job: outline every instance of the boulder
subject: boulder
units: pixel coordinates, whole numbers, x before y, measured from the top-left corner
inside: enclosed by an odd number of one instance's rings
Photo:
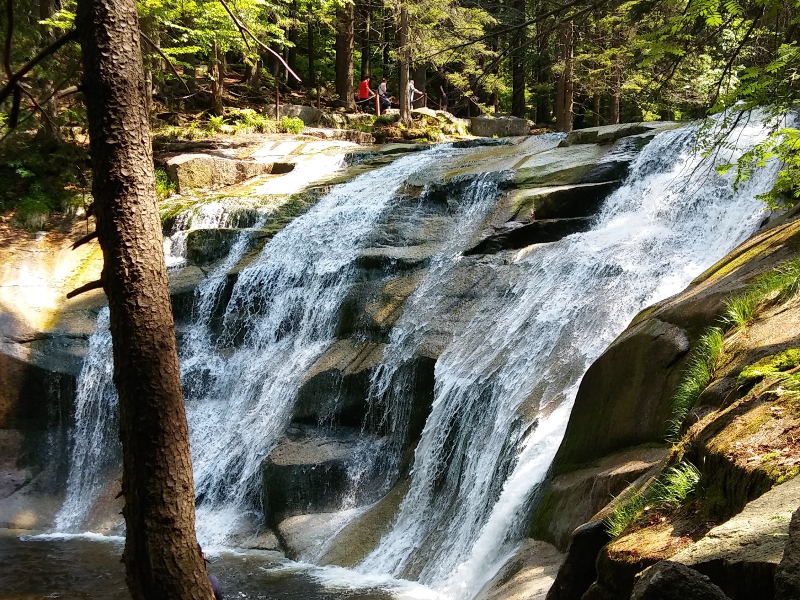
[[[520,224],[512,222],[482,240],[477,244],[464,252],[464,256],[483,254],[491,254],[505,250],[521,249],[534,244],[555,242],[569,235],[580,232],[587,231],[591,228],[593,220],[590,216],[564,219],[539,220],[524,224]]]
[[[433,119],[437,119],[437,113],[438,112],[426,107],[419,107],[421,108],[416,108],[411,111],[412,118],[416,118],[425,117]]]
[[[303,380],[299,388],[292,415],[295,421],[308,423],[331,422],[354,427],[360,427],[367,411],[367,397],[371,374],[374,368],[380,361],[383,354],[384,345],[368,342],[360,342],[350,338],[338,341],[321,356],[303,376]]]
[[[590,367],[582,379],[564,438],[553,463],[554,473],[564,473],[622,448],[663,440],[671,410],[671,396],[682,375],[682,359],[689,352],[689,340],[685,331],[678,326],[656,319],[647,319],[627,329]]]
[[[621,141],[611,146],[602,146],[598,144],[588,144],[567,148],[559,147],[524,158],[515,165],[516,173],[515,177],[517,185],[521,187],[530,187],[543,185],[552,186],[609,182],[622,180],[626,177],[629,166],[635,156]]]
[[[663,561],[645,570],[638,577],[630,600],[730,600],[719,587],[713,584],[709,578],[683,565],[669,561]]]
[[[326,545],[318,561],[321,565],[337,565],[350,568],[362,561],[378,544],[383,536],[389,532],[400,505],[408,490],[409,486],[408,478],[399,480],[390,491],[380,500],[372,505],[356,518],[335,533]]]
[[[326,140],[335,140],[351,142],[364,145],[374,143],[374,137],[369,133],[355,130],[341,129],[330,129],[312,128],[308,127],[304,130],[304,134]]]
[[[547,595],[547,600],[580,600],[595,580],[597,575],[595,564],[599,552],[611,539],[606,530],[602,520],[594,520],[576,528],[572,534],[563,564],[559,569],[555,579]]]
[[[526,539],[517,551],[499,570],[492,579],[476,597],[476,600],[544,600],[564,559],[564,555],[548,543],[530,539]]]
[[[290,172],[295,166],[291,163],[267,163],[227,158],[205,154],[184,154],[168,159],[167,166],[172,180],[176,182],[178,192],[182,194],[195,189],[208,189],[229,186],[266,174],[278,174]]]
[[[230,249],[242,233],[248,237],[250,246],[255,244],[259,238],[266,236],[266,232],[256,231],[250,231],[232,228],[215,228],[213,229],[196,229],[189,232],[187,236],[186,255],[187,259],[194,264],[203,266],[211,264],[227,256]]]
[[[604,182],[574,185],[552,186],[529,189],[518,189],[511,192],[507,200],[510,211],[509,220],[524,222],[534,220],[586,217],[594,215],[599,209],[606,198],[621,185],[621,181]]]
[[[323,112],[315,107],[303,105],[281,104],[279,118],[289,117],[290,118],[300,118],[306,126],[315,126],[320,120]],[[274,104],[268,104],[265,109],[266,114],[270,119],[275,119],[275,108]]]
[[[312,513],[331,512],[341,509],[345,494],[352,493],[361,496],[369,492],[370,481],[377,477],[379,473],[360,473],[358,489],[351,482],[349,470],[354,452],[365,444],[377,443],[364,435],[356,428],[329,430],[323,431],[308,427],[296,427],[289,428],[285,437],[270,453],[262,464],[262,495],[265,519],[268,525],[275,526],[288,517]]]
[[[793,513],[789,528],[788,537],[782,559],[778,566],[775,578],[775,600],[792,600],[800,598],[800,507]]]
[[[709,577],[732,600],[773,600],[775,596],[775,576],[790,538],[790,524],[794,513],[800,505],[800,478],[795,478],[774,488],[746,505],[743,511],[726,522],[712,529],[700,540],[671,557],[672,561],[689,567]]]
[[[601,459],[596,465],[558,476],[548,483],[539,501],[532,521],[531,532],[533,537],[549,541],[562,550],[575,543],[575,536],[581,529],[581,524],[586,523],[608,503],[610,498],[616,497],[632,482],[661,463],[669,454],[669,448],[638,447],[624,450]]]
[[[572,131],[561,142],[561,147],[568,147],[578,144],[601,143],[599,144],[609,143],[625,137],[650,133],[654,134],[659,131],[676,127],[681,124],[670,122],[653,121],[649,122],[629,123],[586,128]]]
[[[530,131],[527,120],[509,116],[492,117],[485,115],[470,119],[470,131],[473,135],[481,137],[490,137],[520,136],[529,135]]]

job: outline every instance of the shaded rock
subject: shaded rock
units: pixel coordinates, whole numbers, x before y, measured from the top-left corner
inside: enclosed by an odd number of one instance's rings
[[[400,505],[408,490],[409,484],[408,479],[401,479],[384,497],[342,528],[325,544],[323,552],[318,560],[319,564],[326,565],[339,565],[345,567],[353,567],[365,558],[378,544],[383,536],[389,532]]]
[[[638,577],[630,600],[730,600],[721,589],[712,583],[709,578],[688,567],[669,561],[663,561],[645,570]]]
[[[293,118],[300,118],[305,125],[312,126],[317,124],[320,120],[322,115],[322,111],[312,106],[285,104],[280,104],[280,113],[278,118],[282,118],[286,117]],[[270,119],[275,119],[275,105],[270,103],[265,108],[265,113]]]
[[[690,567],[709,577],[732,600],[772,600],[775,596],[775,576],[789,539],[789,532],[792,515],[800,504],[800,479],[794,479],[786,483],[779,485],[747,505],[743,511],[726,522],[710,530],[702,539],[673,556],[670,560]]]
[[[581,524],[586,523],[608,503],[609,499],[617,496],[630,484],[664,460],[670,452],[665,448],[635,448],[624,450],[601,459],[597,465],[557,476],[548,483],[539,501],[532,522],[531,533],[534,538],[548,540],[561,550],[574,543],[574,537],[580,529]]]
[[[793,513],[790,524],[787,541],[781,561],[778,566],[775,578],[775,600],[794,600],[800,597],[800,507]]]
[[[356,130],[338,129],[324,129],[308,127],[304,129],[304,134],[326,140],[335,140],[346,141],[361,144],[371,144],[375,141],[373,136],[369,133]]]
[[[233,185],[261,175],[287,173],[293,169],[294,165],[287,163],[266,163],[233,159],[205,154],[184,154],[168,159],[167,166],[172,180],[176,182],[179,193],[185,193],[193,189],[208,189]]]
[[[559,147],[524,158],[515,165],[517,186],[545,185],[552,186],[573,184],[606,182],[624,179],[627,174],[628,167],[635,156],[635,152],[628,151],[618,143],[612,146],[602,146],[595,144],[581,145],[569,148]]]
[[[367,397],[372,370],[380,362],[385,345],[367,342],[358,342],[348,338],[337,342],[324,354],[315,363],[303,376],[303,380],[299,388],[293,412],[293,420],[310,423],[333,422],[359,428],[367,411]]]
[[[608,182],[514,190],[509,195],[508,202],[510,210],[509,220],[524,222],[524,221],[586,217],[593,215],[597,212],[606,198],[621,185],[621,181]]]
[[[189,232],[187,237],[186,256],[188,260],[196,265],[208,265],[225,257],[234,243],[242,232],[242,229],[226,228],[216,228],[214,229],[196,229]],[[265,234],[258,231],[245,232],[252,241]]]
[[[491,117],[486,115],[481,116],[470,119],[470,133],[476,136],[483,137],[522,136],[530,134],[530,129],[527,120],[508,116]]]
[[[563,219],[539,220],[523,225],[511,223],[500,231],[483,239],[477,244],[464,252],[465,256],[480,254],[490,254],[505,250],[520,249],[534,244],[554,242],[574,233],[588,231],[591,227],[594,219],[587,217]]]
[[[681,125],[671,122],[652,121],[652,122],[629,123],[586,128],[570,132],[561,143],[562,148],[578,144],[603,143],[609,143],[624,137],[648,133],[655,133],[659,131],[676,127]]]
[[[294,560],[300,560],[306,562],[318,562],[320,556],[333,538],[357,515],[357,511],[353,510],[334,512],[325,512],[317,514],[301,514],[290,517],[280,522],[277,526],[277,532],[288,557]]]
[[[262,464],[262,488],[264,513],[267,524],[273,527],[288,517],[303,514],[334,511],[341,507],[345,494],[351,490],[348,473],[348,467],[353,454],[361,444],[369,443],[358,429],[338,429],[334,431],[320,431],[305,427],[293,427],[288,430],[286,436],[270,453]],[[358,489],[352,491],[362,495],[369,492],[369,482],[378,473],[366,473]]]
[[[603,521],[596,520],[580,526],[573,531],[564,561],[547,595],[547,600],[580,600],[595,580],[597,576],[595,564],[599,552],[611,539],[605,529]]]
[[[556,550],[552,545],[536,540],[526,539],[513,557],[506,562],[492,579],[476,597],[479,600],[545,600],[560,566],[564,559],[564,555]]]
[[[589,368],[581,382],[564,438],[553,463],[554,473],[563,473],[622,448],[664,439],[667,423],[671,413],[671,395],[683,374],[680,361],[689,352],[689,341],[685,331],[675,325],[651,318],[628,328]]]

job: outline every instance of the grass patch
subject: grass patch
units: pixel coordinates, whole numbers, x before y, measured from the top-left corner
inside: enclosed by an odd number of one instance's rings
[[[618,503],[604,521],[607,532],[613,537],[617,537],[632,524],[636,522],[644,515],[653,510],[661,510],[674,509],[680,507],[696,494],[701,478],[700,473],[695,466],[686,461],[682,461],[667,469],[653,482],[643,490],[635,492],[622,502]]]
[[[723,316],[723,322],[740,329],[744,328],[752,319],[760,308],[768,304],[785,301],[797,294],[800,289],[800,259],[793,259],[756,278],[753,282],[744,292],[729,299],[725,302],[726,310]]]
[[[720,358],[724,350],[724,333],[720,327],[710,327],[703,333],[689,358],[688,367],[682,380],[672,398],[672,415],[668,425],[668,431],[667,440],[677,442],[680,437],[680,431],[684,420],[713,377],[719,365]]]

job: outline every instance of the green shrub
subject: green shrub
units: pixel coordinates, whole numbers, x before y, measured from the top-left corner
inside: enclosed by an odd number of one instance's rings
[[[229,118],[233,124],[235,132],[250,131],[260,133],[274,133],[278,131],[278,127],[276,122],[261,114],[252,109],[231,109],[229,112]]]
[[[701,479],[700,473],[695,466],[687,461],[682,461],[663,471],[660,476],[647,487],[631,494],[625,499],[617,503],[609,515],[603,520],[607,531],[611,536],[616,537],[637,520],[646,512],[652,509],[660,510],[677,508],[681,506],[695,494]]]
[[[283,117],[281,120],[281,130],[286,133],[294,134],[298,134],[302,132],[304,128],[304,122],[300,118],[292,117]]]
[[[740,329],[746,326],[755,315],[759,307],[767,303],[783,301],[797,294],[800,289],[800,258],[787,262],[756,278],[743,293],[737,295],[727,300],[723,321]]]
[[[400,120],[400,114],[390,114],[388,115],[381,115],[375,119],[373,125],[377,127],[389,126]]]
[[[160,167],[156,167],[155,172],[156,195],[159,200],[162,200],[166,198],[176,191],[176,184],[170,177],[167,171]]]
[[[223,116],[210,115],[208,123],[207,128],[210,132],[215,133],[219,132],[224,124],[224,120],[225,120]]]
[[[689,358],[687,369],[682,380],[672,397],[672,412],[668,427],[668,440],[676,442],[679,438],[682,425],[689,412],[694,406],[698,398],[710,382],[718,366],[719,359],[724,349],[724,337],[722,329],[718,327],[710,327],[702,335]]]

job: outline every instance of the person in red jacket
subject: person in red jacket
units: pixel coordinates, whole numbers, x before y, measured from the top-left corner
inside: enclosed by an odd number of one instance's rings
[[[371,77],[367,76],[360,84],[358,90],[359,105],[362,110],[366,109],[368,105],[367,100],[374,98],[375,94],[371,89],[370,86]]]

